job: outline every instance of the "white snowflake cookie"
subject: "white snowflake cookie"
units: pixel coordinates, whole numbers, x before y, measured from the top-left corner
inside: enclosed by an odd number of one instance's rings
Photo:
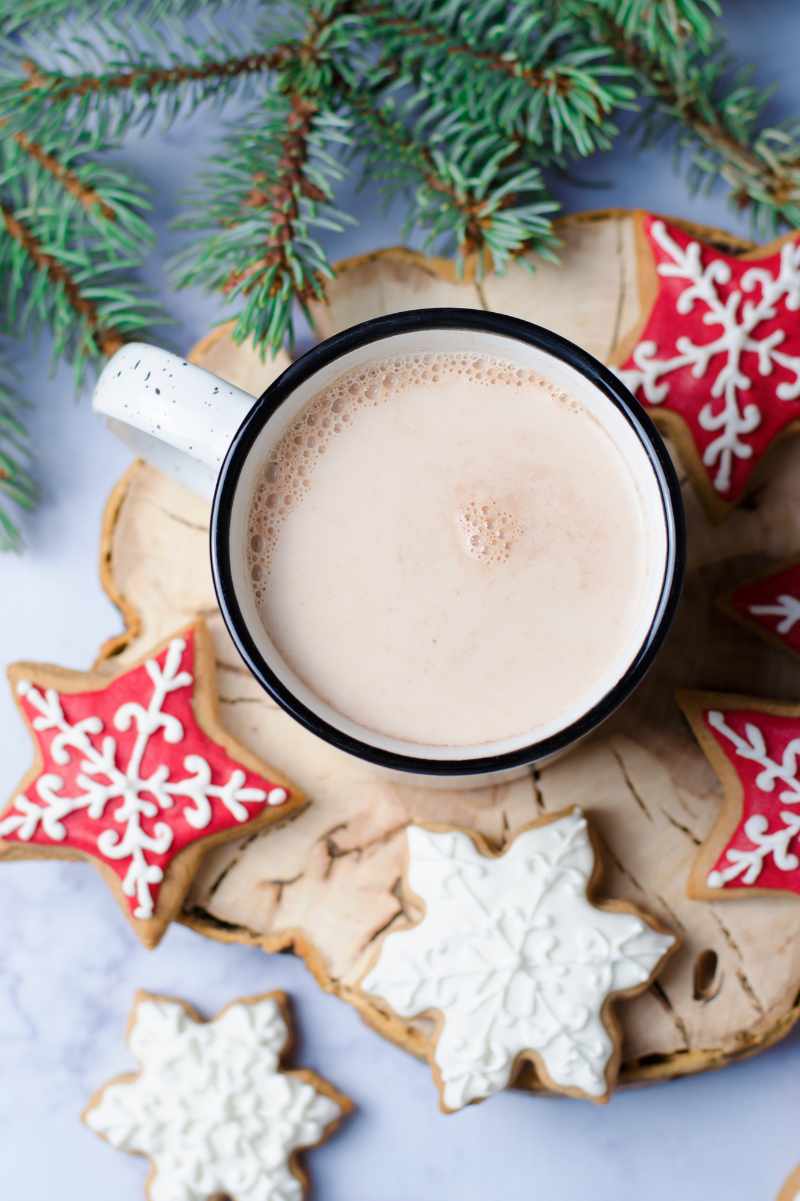
[[[411,826],[408,830],[407,887],[424,904],[424,916],[417,925],[386,935],[360,987],[401,1019],[433,1014],[438,1028],[430,1058],[443,1110],[450,1113],[512,1084],[521,1061],[530,1060],[545,1086],[566,1094],[606,1101],[618,1070],[619,1037],[608,1010],[611,997],[636,994],[646,987],[678,940],[623,902],[594,905],[587,896],[597,871],[594,850],[584,815],[576,809],[549,816],[522,829],[502,853],[494,854],[480,837],[460,830]]]
[[[141,1070],[115,1078],[95,1094],[83,1114],[85,1123],[114,1147],[148,1157],[152,1165],[146,1189],[149,1201],[266,1201],[302,1201],[308,1180],[297,1162],[297,1153],[326,1139],[353,1107],[349,1099],[313,1072],[281,1068],[293,1038],[286,995],[279,992],[237,1000],[207,1023],[184,1001],[141,992],[136,997],[127,1039]]]

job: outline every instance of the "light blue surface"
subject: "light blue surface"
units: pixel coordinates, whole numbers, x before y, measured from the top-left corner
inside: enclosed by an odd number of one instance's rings
[[[5,1201],[142,1201],[146,1164],[109,1148],[77,1122],[79,1111],[96,1086],[131,1065],[122,1035],[133,990],[139,986],[183,996],[210,1013],[237,995],[283,986],[294,996],[300,1029],[298,1063],[315,1067],[353,1097],[359,1110],[336,1140],[308,1157],[316,1201],[722,1201],[773,1201],[781,1182],[800,1159],[800,1040],[796,1036],[755,1060],[715,1074],[619,1095],[607,1107],[505,1094],[452,1118],[438,1115],[428,1070],[369,1031],[348,1006],[321,993],[299,961],[211,943],[175,927],[154,954],[140,948],[95,872],[87,867],[52,864],[3,865],[0,875],[0,1197]],[[33,424],[47,496],[27,530],[30,547],[23,559],[1,561],[0,662],[28,657],[82,667],[91,661],[101,640],[119,629],[119,618],[98,587],[96,567],[99,524],[105,497],[129,460],[125,451],[72,395],[67,371],[48,377],[47,347],[27,348],[20,364],[37,407]],[[171,296],[162,262],[177,240],[165,230],[188,176],[218,129],[218,117],[201,113],[163,139],[152,135],[127,148],[125,156],[154,186],[162,241],[150,264],[150,281],[175,313],[174,343],[188,347],[222,314],[217,302],[195,293]],[[608,190],[567,189],[571,209],[629,204],[650,207],[747,232],[720,195],[690,200],[665,148],[638,155],[624,144],[584,170],[587,177],[614,180]],[[757,62],[761,80],[778,82],[777,113],[800,113],[800,79],[796,64],[800,33],[800,9],[793,3],[739,1],[725,6],[735,55]],[[0,795],[5,795],[29,764],[30,748],[5,690],[0,689]],[[399,241],[400,213],[383,218],[369,192],[353,202],[364,223],[336,245],[337,256]]]

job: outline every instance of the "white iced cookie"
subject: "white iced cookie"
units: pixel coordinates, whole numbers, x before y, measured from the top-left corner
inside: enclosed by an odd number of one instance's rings
[[[596,873],[595,855],[584,815],[572,809],[524,827],[502,854],[494,854],[480,837],[456,830],[409,827],[407,886],[426,907],[420,924],[385,936],[375,963],[362,980],[362,990],[385,1002],[395,1016],[408,1019],[429,1012],[438,1022],[431,1062],[445,1112],[487,1097],[512,1082],[521,1059],[530,1059],[543,1083],[559,1092],[606,1101],[618,1069],[619,1035],[610,1018],[608,1000],[617,994],[631,995],[644,989],[677,940],[624,902],[594,905],[587,896]]]
[[[352,1108],[351,1101],[310,1070],[282,1071],[281,1062],[292,1042],[287,997],[280,992],[236,1001],[207,1023],[187,1003],[142,992],[137,995],[129,1026],[129,1045],[140,1065],[139,1072],[117,1077],[96,1093],[83,1114],[86,1124],[116,1148],[148,1156],[152,1166],[147,1188],[149,1201],[206,1201],[224,1196],[232,1201],[301,1201],[306,1179],[296,1161],[298,1151],[323,1141]]]

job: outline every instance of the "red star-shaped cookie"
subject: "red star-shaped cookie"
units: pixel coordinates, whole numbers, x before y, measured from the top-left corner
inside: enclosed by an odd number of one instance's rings
[[[178,912],[200,859],[210,847],[284,819],[305,803],[300,793],[227,734],[217,719],[213,647],[202,621],[161,643],[138,663],[113,679],[45,665],[18,662],[8,670],[20,711],[36,742],[37,760],[0,816],[0,858],[85,858],[94,862],[107,880],[142,941],[152,948]]]
[[[718,519],[743,497],[758,462],[773,442],[800,418],[800,236],[794,235],[743,258],[720,252],[660,218],[642,214],[638,231],[641,299],[649,309],[643,325],[619,357],[617,372],[664,430],[673,436],[692,470],[709,514]]]
[[[800,560],[793,560],[766,574],[745,581],[718,599],[719,607],[727,614],[772,644],[800,655]]]
[[[724,796],[721,812],[707,840],[703,843],[690,873],[688,894],[698,899],[719,900],[777,892],[800,895],[800,707],[727,694],[681,692],[677,698],[701,746],[723,784]]]

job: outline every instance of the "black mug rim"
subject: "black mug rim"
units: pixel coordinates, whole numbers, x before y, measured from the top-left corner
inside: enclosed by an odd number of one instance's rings
[[[590,354],[558,334],[527,321],[499,313],[448,307],[418,309],[380,316],[355,325],[320,342],[294,361],[255,401],[230,443],[216,485],[211,513],[210,544],[213,583],[224,622],[242,659],[263,689],[296,721],[329,744],[358,758],[394,771],[447,778],[504,772],[547,759],[575,743],[595,729],[631,695],[646,674],[671,625],[679,599],[685,564],[685,523],[680,487],[670,456],[652,421],[621,380]],[[596,386],[627,420],[646,452],[660,492],[667,540],[666,559],[661,591],[648,632],[631,664],[612,688],[591,708],[563,729],[511,751],[462,759],[431,759],[374,746],[339,729],[304,704],[274,672],[257,647],[239,605],[231,562],[229,531],[235,493],[244,464],[258,435],[280,406],[313,374],[351,351],[395,335],[440,329],[460,329],[503,336],[532,345],[571,366]]]

